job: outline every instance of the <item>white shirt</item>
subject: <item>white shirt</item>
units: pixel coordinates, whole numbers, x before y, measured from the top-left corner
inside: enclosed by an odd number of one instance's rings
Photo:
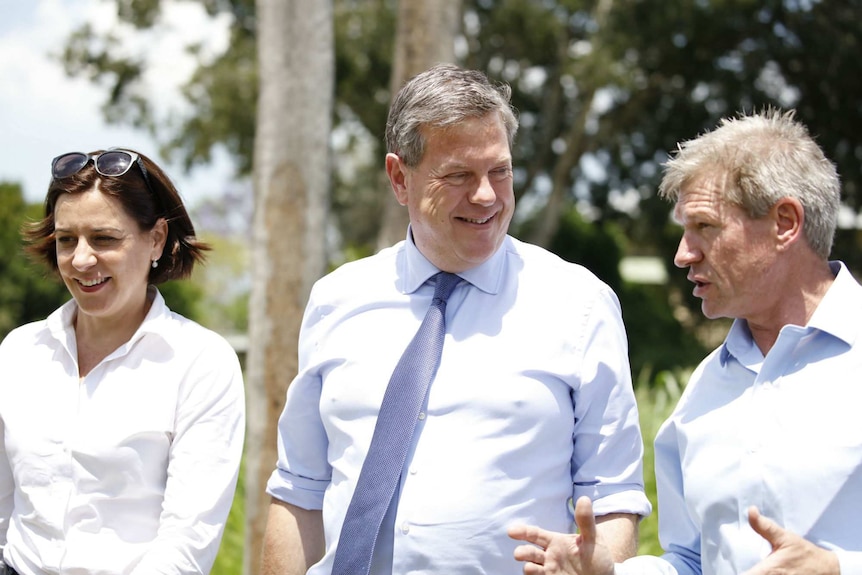
[[[465,280],[455,288],[446,309],[447,330],[441,362],[417,428],[402,477],[399,501],[385,520],[372,572],[517,575],[523,568],[511,555],[517,543],[506,536],[506,527],[515,522],[538,523],[550,529],[569,531],[572,527],[571,498],[589,494],[598,513],[624,512],[645,515],[651,510],[642,488],[642,444],[627,357],[627,342],[616,295],[591,273],[542,249],[507,237],[499,251],[483,265],[459,274]],[[439,271],[408,240],[363,260],[344,265],[315,284],[303,321],[299,349],[299,373],[290,386],[279,426],[279,461],[267,489],[276,498],[307,509],[322,509],[326,541],[326,556],[308,573],[329,574],[342,523],[369,445],[382,398],[395,364],[418,328],[431,301],[433,286],[425,281]]]
[[[244,433],[244,393],[240,368],[235,352],[222,337],[170,311],[154,287],[155,295],[150,311],[134,336],[79,381],[75,334],[71,321],[77,309],[73,299],[44,320],[20,327],[9,334],[0,345],[0,540],[5,561],[23,575],[60,574],[114,575],[208,573],[215,558],[236,485]]]
[[[805,327],[786,325],[765,358],[753,341],[745,321],[735,321],[723,345],[706,358],[693,375],[675,410],[657,434],[655,443],[660,539],[666,554],[661,558],[638,557],[617,568],[619,573],[677,573],[684,575],[744,573],[768,555],[771,547],[748,524],[747,509],[753,505],[784,528],[838,554],[842,575],[862,574],[862,426],[859,414],[862,403],[862,289],[842,264],[831,264],[837,277]]]

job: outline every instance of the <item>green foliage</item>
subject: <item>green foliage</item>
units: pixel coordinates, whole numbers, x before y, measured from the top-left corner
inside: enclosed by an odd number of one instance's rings
[[[187,318],[199,322],[201,315],[200,309],[203,292],[203,288],[199,285],[187,280],[172,280],[159,285],[158,288],[165,300],[166,305],[173,311]]]
[[[204,234],[203,239],[213,247],[212,251],[208,252],[206,263],[197,267],[190,283],[195,289],[195,297],[197,302],[206,302],[207,305],[196,308],[198,322],[223,334],[245,333],[248,328],[248,304],[250,284],[242,279],[247,277],[243,272],[248,269],[250,256],[248,242],[242,238]]]
[[[463,0],[464,21],[459,54],[463,64],[488,71],[490,77],[510,83],[522,123],[514,153],[518,176],[516,192],[519,197],[539,195],[543,181],[565,191],[561,214],[571,210],[577,201],[590,203],[598,221],[614,220],[635,245],[666,253],[656,240],[667,219],[668,206],[652,200],[664,158],[679,142],[713,126],[720,116],[768,105],[793,106],[841,169],[848,204],[859,206],[862,146],[857,140],[862,77],[855,72],[862,27],[862,0],[797,2],[778,0],[667,0],[659,11],[647,0],[594,1]],[[213,146],[225,146],[236,160],[239,174],[251,171],[257,88],[254,0],[199,0],[209,13],[231,15],[231,40],[226,52],[212,61],[203,61],[182,91],[194,111],[177,123],[153,118],[141,82],[146,56],[119,49],[122,37],[98,37],[86,26],[71,35],[62,59],[70,74],[88,77],[109,87],[105,115],[162,131],[166,151],[179,153],[188,166],[209,160]],[[349,177],[334,177],[333,210],[347,245],[372,246],[387,189],[379,177],[383,125],[390,95],[391,53],[395,29],[395,0],[335,0],[337,126],[354,123],[361,125],[363,145],[372,147],[373,162]],[[120,19],[144,30],[157,25],[163,3],[159,0],[116,0]],[[629,189],[642,199],[636,209],[621,210],[614,196]],[[581,158],[590,157],[602,167],[599,172],[584,170]],[[837,256],[854,253],[855,245],[838,244]],[[346,155],[357,147],[349,146],[339,152]]]
[[[41,217],[41,206],[29,206],[25,203],[20,185],[0,182],[0,247],[0,276],[3,280],[0,284],[0,339],[17,326],[44,318],[69,299],[68,292],[60,280],[47,267],[31,261],[24,253],[20,230],[24,222],[36,220]]]
[[[663,285],[654,285],[625,283],[618,293],[623,313],[623,317],[629,341],[629,355],[632,372],[636,374],[646,370],[660,372],[673,369],[681,365],[690,365],[698,363],[708,351],[698,338],[693,337],[674,316],[674,311],[667,296],[667,287]]]

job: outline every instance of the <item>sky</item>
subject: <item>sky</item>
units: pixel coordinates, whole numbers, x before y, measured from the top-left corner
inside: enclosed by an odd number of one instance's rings
[[[180,165],[169,163],[159,155],[157,142],[144,131],[129,126],[107,125],[102,118],[100,108],[105,99],[105,92],[85,78],[68,78],[54,55],[59,53],[71,32],[87,21],[99,30],[111,29],[124,32],[118,25],[114,0],[13,0],[4,3],[3,16],[0,20],[0,181],[22,184],[27,201],[41,203],[50,181],[50,161],[57,155],[71,151],[87,152],[115,146],[132,148],[146,154],[167,171],[190,208],[203,200],[216,196],[231,183],[232,166],[225,153],[217,151],[212,164],[186,173]],[[183,110],[183,103],[177,89],[188,77],[197,64],[183,53],[185,44],[204,38],[212,54],[222,51],[228,40],[227,21],[207,18],[198,2],[169,0],[157,32],[145,37],[127,30],[130,51],[145,48],[152,65],[148,78],[159,78],[158,91],[155,82],[147,82],[149,94],[160,111]]]

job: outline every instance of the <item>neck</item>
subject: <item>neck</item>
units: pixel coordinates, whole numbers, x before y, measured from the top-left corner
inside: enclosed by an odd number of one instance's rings
[[[787,275],[783,284],[786,288],[777,292],[776,306],[767,312],[763,318],[746,318],[749,329],[755,342],[765,356],[774,344],[782,328],[786,325],[806,326],[835,279],[828,262],[823,261],[814,266],[800,266]]]
[[[141,306],[137,306],[134,312],[125,314],[121,317],[103,318],[84,315],[78,311],[74,321],[75,334],[77,345],[79,376],[83,378],[108,355],[130,340],[145,318],[151,306],[152,301],[150,297],[145,296]]]

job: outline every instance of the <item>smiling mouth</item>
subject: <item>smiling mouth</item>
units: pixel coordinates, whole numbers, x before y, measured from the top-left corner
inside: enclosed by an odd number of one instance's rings
[[[494,216],[490,216],[490,217],[478,219],[462,217],[458,218],[462,221],[469,223],[478,224],[484,224],[492,220]]]
[[[100,284],[105,282],[110,278],[98,278],[90,280],[77,280],[82,286],[87,287],[93,287]]]

